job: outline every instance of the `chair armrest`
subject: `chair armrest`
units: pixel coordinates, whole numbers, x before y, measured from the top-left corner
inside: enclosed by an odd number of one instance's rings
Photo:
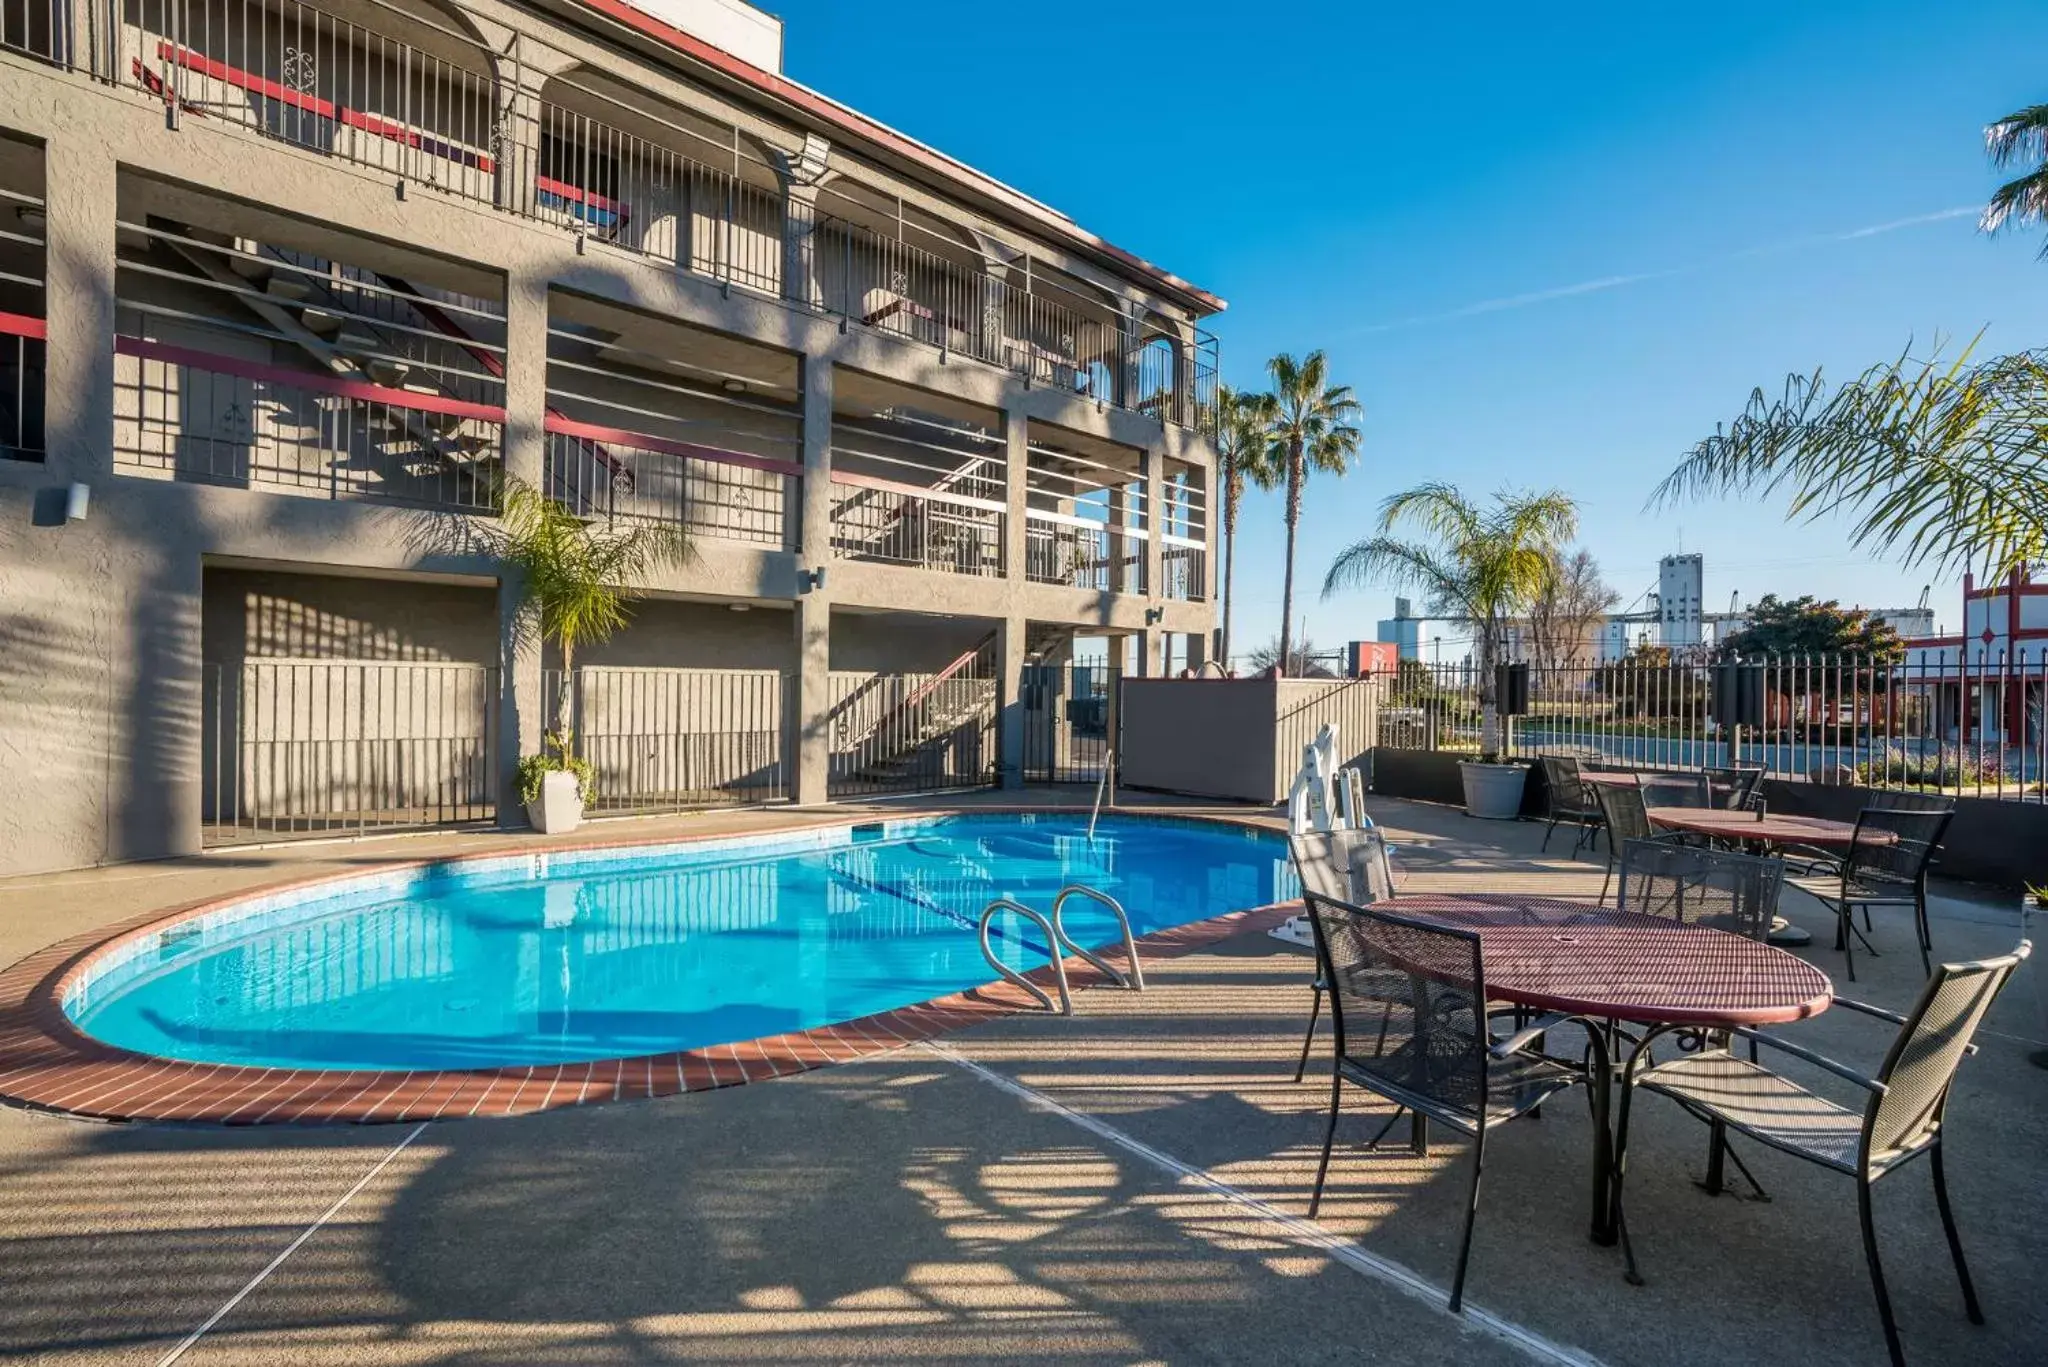
[[[1531,1022],[1513,1035],[1490,1043],[1490,1054],[1496,1059],[1505,1059],[1524,1050],[1534,1040],[1550,1030],[1568,1024],[1590,1025],[1583,1017],[1561,1013],[1551,1013]]]
[[[1729,1033],[1784,1052],[1822,1069],[1837,1077],[1877,1094],[1883,1094],[1888,1090],[1885,1084],[1814,1051],[1765,1032],[1746,1027],[1738,1027]]]
[[[1837,996],[1832,999],[1832,1006],[1844,1008],[1884,1020],[1896,1025],[1903,1026],[1907,1024],[1907,1018],[1902,1015],[1873,1005],[1842,997]]]
[[[1909,1024],[1907,1017],[1870,1004],[1836,996],[1831,1003],[1835,1006],[1846,1008],[1903,1027]],[[1975,1055],[1980,1049],[1974,1042],[1964,1046],[1965,1055]]]

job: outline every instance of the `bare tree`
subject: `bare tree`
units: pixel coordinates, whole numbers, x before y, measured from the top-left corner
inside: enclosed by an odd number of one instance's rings
[[[1528,658],[1538,668],[1572,668],[1592,665],[1597,657],[1593,639],[1602,618],[1620,601],[1620,595],[1606,584],[1592,555],[1583,548],[1568,554],[1556,552],[1549,587],[1532,602],[1527,619]]]

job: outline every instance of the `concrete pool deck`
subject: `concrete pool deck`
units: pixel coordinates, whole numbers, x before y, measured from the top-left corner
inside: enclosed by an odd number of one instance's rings
[[[1707,1198],[1694,1189],[1705,1133],[1669,1107],[1645,1104],[1631,1162],[1630,1219],[1650,1286],[1623,1284],[1618,1254],[1584,1239],[1588,1121],[1580,1105],[1508,1127],[1492,1142],[1468,1296],[1485,1314],[1457,1322],[1440,1309],[1468,1157],[1463,1143],[1362,1154],[1384,1106],[1350,1104],[1320,1222],[1303,1220],[1327,1096],[1327,1071],[1291,1082],[1307,1002],[1308,956],[1255,933],[1148,967],[1147,993],[1081,992],[1074,1019],[1015,1014],[931,1042],[761,1085],[505,1121],[259,1131],[93,1124],[0,1109],[0,1353],[38,1363],[1301,1362],[1871,1362],[1883,1357],[1847,1180],[1743,1147],[1773,1202]],[[2037,1362],[2048,1339],[2048,1076],[2025,1061],[2041,1033],[2032,965],[1999,1005],[1952,1104],[1951,1184],[1989,1324],[1965,1322],[1924,1175],[1902,1174],[1878,1187],[1879,1228],[1908,1354],[1914,1361]],[[7,958],[140,911],[315,872],[470,848],[505,836],[437,836],[257,852],[0,884],[0,954]],[[1540,827],[1472,822],[1446,809],[1378,801],[1409,888],[1595,893],[1600,863],[1534,856]],[[1938,952],[1959,958],[2009,948],[2016,931],[2003,903],[1942,898],[1934,924]],[[1856,995],[1896,1008],[1919,986],[1909,929],[1896,919],[1877,928],[1882,958],[1860,961]],[[1829,1012],[1797,1036],[1857,1064],[1873,1065],[1887,1038],[1847,1012]],[[689,818],[677,828],[767,829],[798,813]],[[1792,919],[1824,930],[1818,904],[1788,893]],[[1809,957],[1837,975],[1841,958],[1821,947]]]

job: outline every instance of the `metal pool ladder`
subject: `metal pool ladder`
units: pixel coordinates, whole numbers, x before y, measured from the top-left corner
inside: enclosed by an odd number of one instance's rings
[[[1073,1014],[1072,997],[1064,967],[1064,955],[1072,952],[1093,966],[1119,988],[1140,991],[1144,989],[1143,971],[1126,911],[1114,897],[1085,885],[1071,884],[1062,888],[1053,900],[1050,917],[1011,898],[996,898],[985,907],[979,922],[978,933],[983,956],[1001,978],[1022,988],[1047,1009],[1068,1017]],[[1008,910],[1023,916],[1039,926],[1051,951],[1049,957],[1059,995],[1057,1003],[1044,989],[1004,963],[991,947],[992,922],[996,912]],[[1066,902],[1077,897],[1092,901],[1106,908],[1118,923],[1129,972],[1122,971],[1073,939],[1064,929],[1062,918]]]

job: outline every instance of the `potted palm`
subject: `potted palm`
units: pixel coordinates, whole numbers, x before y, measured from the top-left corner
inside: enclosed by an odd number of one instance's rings
[[[1562,491],[1503,491],[1486,508],[1474,503],[1453,485],[1434,481],[1389,497],[1381,507],[1379,534],[1348,547],[1332,564],[1322,589],[1325,598],[1347,587],[1370,583],[1419,590],[1432,611],[1466,625],[1475,633],[1481,718],[1479,758],[1460,764],[1466,811],[1475,818],[1512,819],[1520,814],[1527,766],[1505,762],[1501,719],[1494,679],[1509,622],[1525,613],[1551,585],[1561,549],[1576,533],[1577,506]],[[1422,540],[1404,540],[1393,534],[1404,524],[1423,534]]]
[[[472,520],[467,529],[471,547],[497,560],[521,596],[516,629],[521,636],[534,632],[559,650],[561,673],[540,752],[521,757],[518,769],[519,793],[533,828],[547,835],[576,829],[595,789],[592,767],[577,752],[570,717],[576,654],[581,645],[603,642],[629,620],[634,582],[689,557],[688,535],[676,524],[644,524],[622,530],[581,517],[568,507],[522,481],[506,479],[498,518]]]

